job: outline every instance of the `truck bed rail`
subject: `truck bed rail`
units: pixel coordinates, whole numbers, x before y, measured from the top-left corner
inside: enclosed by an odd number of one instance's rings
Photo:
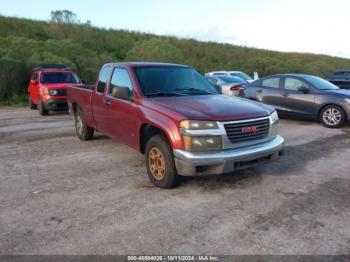
[[[95,86],[93,85],[81,85],[77,86],[71,86],[71,88],[75,88],[87,90],[92,90],[90,91],[94,90]]]

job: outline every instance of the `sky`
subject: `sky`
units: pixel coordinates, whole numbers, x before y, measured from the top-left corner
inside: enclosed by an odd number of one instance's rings
[[[350,0],[225,0],[96,0],[5,0],[0,0],[0,15],[22,17],[40,20],[50,20],[50,11],[68,9],[77,14],[79,20],[83,22],[90,20],[92,24],[99,27],[132,30],[163,35],[169,35],[187,38],[194,38],[199,40],[220,42],[279,51],[316,53],[342,57],[350,58]]]

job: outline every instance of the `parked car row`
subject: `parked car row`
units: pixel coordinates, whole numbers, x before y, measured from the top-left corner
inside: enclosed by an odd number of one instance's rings
[[[298,74],[279,74],[265,77],[245,86],[244,96],[249,99],[261,102],[273,106],[281,116],[306,118],[320,121],[325,126],[331,128],[337,128],[341,126],[345,123],[350,120],[350,90],[341,89],[328,81],[315,76]]]
[[[296,118],[295,117],[315,120],[319,120],[324,126],[331,128],[338,128],[350,120],[350,90],[345,90],[350,87],[350,71],[336,71],[326,80],[312,75],[296,74],[285,74],[273,75],[262,78],[249,83],[242,78],[229,75],[223,71],[217,71],[205,74],[206,78],[212,84],[223,94],[243,97],[270,105],[276,109],[280,116]]]
[[[182,176],[191,176],[228,173],[247,168],[276,159],[284,154],[284,139],[278,133],[279,118],[277,111],[282,114],[320,119],[323,124],[329,127],[338,127],[350,119],[350,91],[340,89],[326,80],[313,76],[289,74],[268,76],[249,83],[248,80],[233,74],[237,72],[211,72],[204,77],[194,69],[185,65],[158,63],[126,63],[108,63],[102,67],[95,85],[84,85],[72,70],[66,68],[62,65],[42,65],[35,69],[28,89],[30,96],[30,105],[32,109],[37,107],[43,116],[50,110],[60,110],[68,108],[70,113],[74,116],[76,134],[80,140],[90,140],[97,131],[136,150],[145,155],[147,171],[151,182],[160,188],[171,188],[178,185]]]

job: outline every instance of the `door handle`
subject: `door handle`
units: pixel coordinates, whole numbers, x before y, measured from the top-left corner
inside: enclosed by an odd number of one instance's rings
[[[111,102],[110,100],[104,100],[104,102],[103,102],[105,106],[110,106]]]
[[[258,89],[257,91],[258,93],[262,93],[264,91],[262,89]]]

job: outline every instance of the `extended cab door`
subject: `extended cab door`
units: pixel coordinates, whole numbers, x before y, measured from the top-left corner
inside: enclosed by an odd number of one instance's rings
[[[106,103],[104,95],[105,91],[107,88],[107,84],[110,78],[112,68],[110,65],[106,65],[101,69],[98,80],[96,84],[96,87],[92,96],[92,101],[91,103],[93,114],[94,119],[97,130],[104,134],[108,135],[107,130],[108,132],[108,128],[106,125],[106,118],[105,111]]]
[[[296,116],[307,117],[314,117],[317,112],[317,108],[315,102],[315,97],[310,86],[307,83],[300,79],[292,77],[285,77],[283,80],[283,89],[281,101],[284,105],[286,113],[290,115]]]
[[[105,101],[107,101],[108,106],[106,106],[104,111],[106,122],[106,126],[108,126],[108,135],[114,139],[135,148],[138,146],[139,141],[135,138],[139,128],[138,109],[137,105],[133,101],[134,88],[129,74],[126,68],[119,67],[115,67],[110,80],[109,87],[106,93]],[[123,96],[120,95],[120,91],[128,91],[128,96],[123,92]]]

